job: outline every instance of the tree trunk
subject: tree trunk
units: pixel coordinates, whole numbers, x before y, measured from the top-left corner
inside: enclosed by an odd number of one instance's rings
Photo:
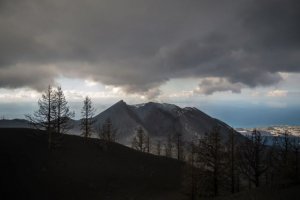
[[[50,150],[52,147],[52,135],[51,130],[48,130],[48,149]]]

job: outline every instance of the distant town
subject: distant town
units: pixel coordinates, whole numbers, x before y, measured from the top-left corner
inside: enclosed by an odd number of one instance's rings
[[[294,136],[300,136],[300,126],[279,125],[278,125],[274,125],[274,126],[263,127],[257,128],[255,128],[263,134],[261,135],[268,136],[277,136],[285,132],[286,131],[288,131],[288,133]],[[254,128],[238,128],[235,130],[239,132],[243,135],[248,135],[252,132]]]

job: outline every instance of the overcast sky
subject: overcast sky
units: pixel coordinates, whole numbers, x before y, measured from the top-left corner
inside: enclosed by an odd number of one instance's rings
[[[279,123],[280,119],[286,123],[300,123],[295,111],[299,111],[300,83],[300,2],[296,0],[227,0],[221,1],[213,0],[83,0],[0,0],[0,113],[7,117],[20,117],[34,109],[41,92],[49,85],[61,85],[75,110],[79,110],[80,103],[85,95],[90,95],[100,111],[122,98],[129,103],[152,101],[175,103],[181,106],[195,106],[230,123],[235,123],[231,116],[225,115],[231,107],[230,113],[238,113],[247,108],[247,113],[255,118],[255,110],[265,110],[266,118],[278,111],[278,119],[267,123]]]

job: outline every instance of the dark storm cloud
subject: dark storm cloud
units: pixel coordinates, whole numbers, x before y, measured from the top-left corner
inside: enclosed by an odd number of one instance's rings
[[[110,0],[97,1],[93,0],[25,0],[21,1],[11,0],[1,0],[0,5],[0,87],[17,87],[28,86],[40,90],[46,85],[54,82],[55,78],[61,75],[78,78],[87,78],[107,84],[119,86],[128,92],[137,92],[152,97],[159,94],[159,86],[170,79],[174,78],[195,77],[201,78],[212,77],[217,77],[226,82],[221,88],[217,86],[221,82],[201,82],[199,86],[207,93],[230,90],[238,93],[242,87],[252,87],[276,84],[282,79],[278,72],[299,72],[300,56],[299,44],[300,26],[299,1],[293,0],[281,1],[277,0],[205,1],[186,1],[172,0],[160,1],[124,0],[120,1]]]
[[[18,65],[0,69],[1,73],[0,74],[0,84],[2,87],[11,88],[15,88],[23,86],[27,86],[39,90],[43,90],[50,84],[55,84],[54,77],[58,76],[57,71],[56,73],[55,67],[49,66],[33,66],[25,64],[21,64],[23,65]]]

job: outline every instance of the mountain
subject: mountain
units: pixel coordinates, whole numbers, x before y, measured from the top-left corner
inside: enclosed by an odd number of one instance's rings
[[[29,128],[30,126],[29,122],[27,120],[23,119],[14,119],[10,120],[6,119],[2,119],[1,121],[0,119],[0,128]]]
[[[149,134],[152,139],[165,139],[168,134],[173,134],[177,132],[180,132],[186,140],[190,140],[195,137],[199,137],[209,131],[215,126],[219,126],[221,133],[224,139],[230,130],[231,132],[231,127],[219,120],[211,117],[196,108],[190,107],[181,108],[173,104],[149,102],[149,103],[133,105],[128,105],[122,100],[121,100],[106,110],[99,114],[94,118],[96,122],[96,126],[103,124],[106,119],[110,118],[114,126],[118,131],[118,138],[121,143],[125,144],[129,144],[135,133],[135,130],[139,127],[143,128],[145,132]],[[236,134],[240,135],[237,131]]]
[[[117,129],[119,138],[122,142],[123,143],[128,143],[130,137],[137,127],[144,127],[142,122],[131,107],[126,104],[123,100],[121,100],[101,113],[97,115],[94,119],[96,122],[96,126],[99,126],[104,123],[107,118],[111,119],[113,126]]]
[[[148,103],[133,105],[128,105],[125,101],[121,100],[94,117],[95,122],[94,127],[96,130],[109,118],[117,132],[118,141],[123,144],[128,145],[130,144],[137,128],[141,127],[145,132],[149,134],[152,140],[165,140],[168,134],[181,133],[184,139],[188,141],[196,137],[198,137],[208,132],[214,127],[218,126],[223,137],[225,139],[231,129],[227,124],[217,119],[213,118],[194,107],[189,107],[181,108],[173,104],[149,102]],[[15,119],[16,120],[0,120],[0,127],[7,128],[11,127],[18,128],[29,128],[28,121]],[[70,120],[70,123],[74,128],[68,132],[69,134],[80,135],[81,134],[80,127],[80,120]],[[236,132],[236,134],[242,137],[240,133]],[[97,137],[96,133],[91,137]]]

